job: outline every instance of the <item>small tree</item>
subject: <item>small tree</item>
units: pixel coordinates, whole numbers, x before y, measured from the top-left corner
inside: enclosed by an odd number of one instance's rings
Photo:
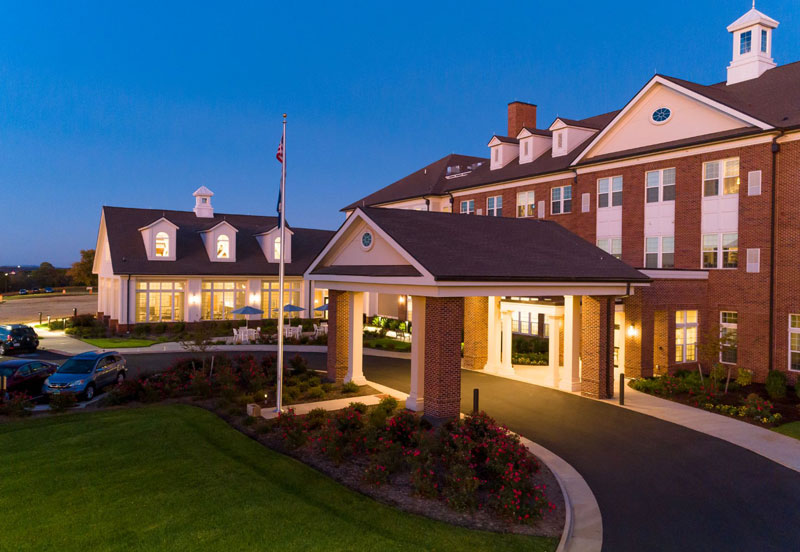
[[[731,376],[732,369],[735,364],[729,363],[722,364],[721,357],[725,350],[737,347],[738,341],[736,332],[728,332],[724,333],[720,332],[716,329],[712,329],[706,333],[702,342],[698,346],[701,358],[706,359],[711,362],[711,369],[710,373],[714,386],[715,391],[718,390],[719,381],[725,376],[725,384],[724,393],[727,394]],[[702,369],[701,372],[701,381],[702,379]]]
[[[198,353],[201,357],[204,371],[208,351],[214,342],[214,332],[211,325],[202,323],[194,326],[193,330],[187,333],[184,339],[180,341],[181,346],[186,350]]]

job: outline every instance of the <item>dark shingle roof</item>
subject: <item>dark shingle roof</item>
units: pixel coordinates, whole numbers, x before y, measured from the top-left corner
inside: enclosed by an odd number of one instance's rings
[[[278,275],[279,263],[269,263],[254,235],[274,227],[278,224],[277,217],[256,216],[215,213],[214,218],[198,218],[193,212],[152,209],[103,207],[113,269],[116,274],[167,275]],[[302,275],[312,261],[333,235],[333,231],[299,228],[292,228],[292,262],[285,265],[285,274],[292,276]],[[163,217],[177,226],[176,239],[176,261],[149,261],[139,229]],[[210,262],[200,233],[222,222],[226,221],[236,228],[236,262]]]
[[[360,209],[438,280],[445,281],[471,280],[494,281],[566,281],[649,282],[648,277],[552,221],[469,215],[367,207]]]
[[[517,138],[513,137],[494,135],[492,139],[496,139],[501,142],[505,143],[518,144],[519,140]]]

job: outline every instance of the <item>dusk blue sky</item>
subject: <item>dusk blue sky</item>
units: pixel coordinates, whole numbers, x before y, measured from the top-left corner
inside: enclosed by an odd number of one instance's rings
[[[548,126],[557,115],[578,119],[622,107],[656,71],[704,83],[724,81],[732,47],[725,27],[750,8],[750,0],[681,2],[429,2],[365,3],[319,2],[81,2],[69,3],[5,2],[0,15],[0,197],[3,229],[0,264],[36,264],[46,260],[63,267],[78,259],[80,249],[94,248],[101,205],[189,210],[193,205],[192,192],[202,184],[212,189],[217,212],[274,215],[280,168],[274,156],[280,134],[281,113],[289,113],[287,215],[291,225],[335,229],[344,220],[339,208],[451,152],[484,156],[492,133],[506,133],[506,103],[516,99],[537,104],[539,127]],[[781,22],[774,36],[773,53],[778,65],[800,60],[800,10],[796,0],[757,1],[757,8]]]

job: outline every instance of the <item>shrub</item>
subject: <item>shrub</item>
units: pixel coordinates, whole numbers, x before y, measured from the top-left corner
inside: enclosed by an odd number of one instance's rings
[[[776,370],[770,370],[768,373],[765,384],[767,393],[772,400],[786,398],[786,390],[787,386],[786,381],[786,377],[784,373]]]
[[[167,324],[162,322],[158,323],[153,326],[153,333],[158,335],[163,334],[167,331]]]
[[[277,426],[281,432],[281,436],[290,448],[298,448],[306,443],[307,439],[307,433],[304,427],[298,420],[293,409],[289,409],[285,412],[280,412],[276,421]]]
[[[320,399],[324,397],[325,393],[320,385],[315,387],[308,388],[307,397],[313,399]]]
[[[339,463],[347,457],[364,450],[365,439],[361,431],[364,426],[362,413],[350,406],[331,415],[322,429],[316,444],[319,451],[335,462]]]
[[[351,402],[348,407],[349,408],[354,410],[358,412],[363,415],[367,412],[367,405],[362,402]]]
[[[398,405],[397,401],[394,397],[388,396],[383,398],[382,398],[377,408],[384,410],[388,414],[392,414]]]
[[[781,420],[782,416],[778,413],[772,413],[773,405],[770,401],[764,399],[755,393],[750,393],[745,400],[745,405],[740,408],[737,414],[741,417],[746,416],[765,424],[774,423]]]
[[[10,394],[10,395],[4,402],[0,403],[0,414],[16,417],[26,416],[30,415],[33,404],[30,396],[23,393],[15,392]]]
[[[323,426],[328,417],[328,414],[326,410],[322,408],[315,408],[308,412],[305,417],[306,425],[309,430],[317,429]]]
[[[466,455],[459,458],[451,458],[448,472],[445,478],[445,484],[443,494],[448,505],[452,508],[458,511],[473,511],[477,505],[477,492],[480,482],[476,475],[474,470],[470,467],[468,459]]]
[[[333,391],[335,388],[334,384],[325,382],[321,386],[321,387],[325,393],[329,393]]]
[[[355,393],[359,391],[359,386],[353,382],[348,382],[342,385],[342,393],[347,394]]]
[[[59,413],[63,412],[73,407],[77,404],[77,399],[74,393],[59,393],[61,394],[51,396],[49,402],[50,409],[52,412]]]
[[[795,389],[795,393],[798,399],[800,399],[800,379],[798,379],[795,384],[794,389]],[[800,404],[799,403],[798,408],[800,408]]]
[[[291,368],[293,375],[298,375],[306,373],[308,370],[308,366],[307,362],[303,357],[297,354],[289,360],[289,364]]]
[[[149,324],[136,324],[133,329],[132,334],[139,337],[149,334],[151,332],[151,328]]]
[[[186,327],[185,322],[176,322],[170,326],[170,329],[171,333],[176,334],[182,334],[186,329]]]
[[[753,374],[752,370],[747,369],[739,367],[737,372],[736,383],[742,387],[746,387],[752,384]]]

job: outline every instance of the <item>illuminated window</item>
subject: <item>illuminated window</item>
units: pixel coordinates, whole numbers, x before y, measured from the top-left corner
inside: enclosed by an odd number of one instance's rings
[[[167,233],[163,232],[159,232],[156,236],[155,243],[155,257],[170,257],[169,246],[169,237]]]
[[[280,260],[281,256],[281,241],[280,237],[276,237],[274,241],[274,256],[275,260]]]
[[[789,369],[793,371],[800,371],[800,315],[796,314],[789,314]]]
[[[740,181],[739,172],[739,158],[732,158],[724,160],[704,163],[704,170],[703,193],[704,197],[712,197],[722,195],[738,194]]]
[[[245,306],[246,282],[224,281],[203,281],[201,292],[201,320],[229,320],[235,318],[231,311],[241,308]]]
[[[262,309],[269,318],[277,319],[280,309],[288,305],[301,306],[300,302],[301,282],[288,280],[284,282],[284,294],[283,301],[279,301],[279,282],[276,280],[262,280]],[[291,318],[300,316],[301,312],[289,311],[284,313],[285,317]]]
[[[736,364],[738,359],[737,335],[738,327],[738,313],[735,311],[720,311],[720,343],[721,345],[720,358],[721,363]]]
[[[697,342],[698,310],[684,310],[676,312],[675,325],[675,359],[677,363],[692,362],[697,360]]]
[[[222,233],[217,239],[217,251],[216,256],[220,259],[228,259],[230,251],[230,242],[228,236]]]
[[[137,323],[144,322],[183,321],[184,287],[184,282],[161,281],[153,282],[139,281],[136,287],[136,296],[135,319]]]
[[[527,192],[521,192],[517,194],[517,217],[521,218],[530,217],[536,217],[535,193],[532,191]]]

